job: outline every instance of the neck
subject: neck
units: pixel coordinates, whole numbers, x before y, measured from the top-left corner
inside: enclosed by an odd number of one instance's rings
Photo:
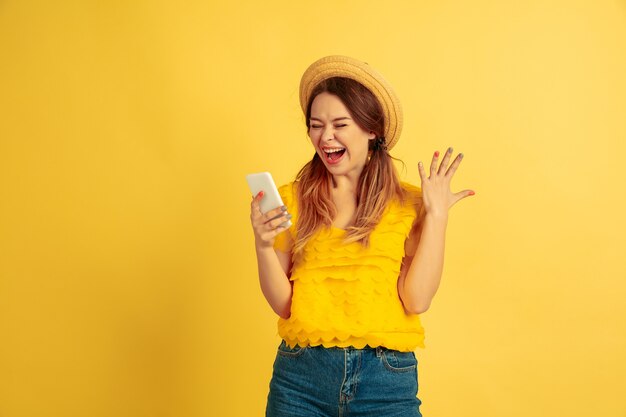
[[[349,192],[356,195],[358,184],[360,174],[352,173],[344,175],[332,175],[332,186],[336,191]]]

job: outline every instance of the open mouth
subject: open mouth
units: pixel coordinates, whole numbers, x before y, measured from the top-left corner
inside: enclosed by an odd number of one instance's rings
[[[335,149],[325,149],[323,150],[326,157],[327,162],[331,163],[335,163],[339,162],[345,153],[346,149],[344,148],[337,148]]]

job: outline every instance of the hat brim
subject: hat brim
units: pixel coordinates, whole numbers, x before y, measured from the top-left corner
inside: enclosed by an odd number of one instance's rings
[[[352,79],[362,84],[371,91],[380,103],[385,117],[384,128],[384,133],[387,149],[391,149],[398,141],[403,126],[403,114],[399,99],[390,85],[380,74],[366,63],[350,57],[339,55],[334,55],[321,58],[309,66],[302,76],[300,84],[300,104],[306,117],[307,107],[312,91],[321,81],[333,77],[344,77]]]

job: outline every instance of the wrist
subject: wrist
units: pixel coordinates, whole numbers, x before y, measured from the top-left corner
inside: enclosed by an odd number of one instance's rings
[[[271,243],[260,241],[255,241],[255,247],[257,252],[262,252],[272,250],[273,252],[273,243]]]
[[[449,212],[446,211],[442,212],[426,212],[425,218],[429,219],[432,221],[439,222],[443,222],[443,223],[447,222],[448,217],[448,213]]]

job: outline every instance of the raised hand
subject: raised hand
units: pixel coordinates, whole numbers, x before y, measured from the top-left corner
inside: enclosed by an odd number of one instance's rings
[[[450,208],[458,201],[468,196],[476,194],[471,190],[465,190],[455,193],[451,192],[450,187],[450,182],[460,163],[463,157],[462,153],[458,154],[448,169],[448,164],[454,150],[450,147],[445,154],[438,168],[439,151],[435,151],[430,168],[430,174],[428,178],[421,161],[418,163],[418,167],[421,180],[422,196],[426,212],[438,216],[446,216]]]
[[[280,225],[293,217],[287,213],[287,208],[284,206],[271,210],[264,214],[260,210],[259,203],[264,195],[262,191],[255,196],[253,196],[251,204],[251,222],[254,230],[255,238],[255,244],[259,247],[272,247],[276,236],[287,229]]]

